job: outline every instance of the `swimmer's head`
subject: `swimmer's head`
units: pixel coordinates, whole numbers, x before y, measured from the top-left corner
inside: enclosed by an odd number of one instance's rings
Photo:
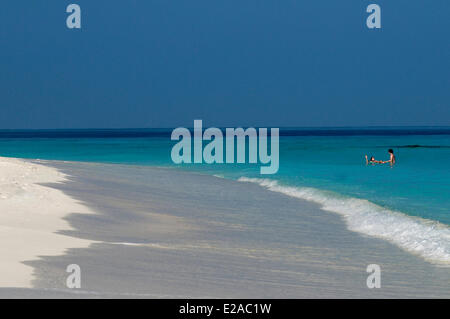
[[[391,155],[392,154],[394,153],[393,149],[389,149],[388,151]]]

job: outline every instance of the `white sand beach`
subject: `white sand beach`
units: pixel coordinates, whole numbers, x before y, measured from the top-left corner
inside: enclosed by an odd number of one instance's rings
[[[0,158],[0,298],[275,298],[416,298],[449,297],[450,269],[436,266],[386,241],[350,231],[341,216],[323,210],[317,204],[271,191],[257,184],[241,182],[170,168],[123,165],[48,161],[42,162]],[[76,263],[82,268],[81,289],[66,288],[67,266]],[[382,272],[381,289],[368,289],[366,266],[374,263],[380,265]]]
[[[65,175],[53,168],[18,159],[0,157],[0,287],[30,287],[33,279],[33,268],[23,263],[25,261],[38,259],[42,256],[51,256],[64,254],[66,249],[76,247],[88,247],[92,241],[66,236],[56,232],[71,229],[68,222],[63,219],[71,213],[79,213],[88,214],[93,213],[90,209],[56,189],[42,185],[46,183],[60,183],[66,180]]]

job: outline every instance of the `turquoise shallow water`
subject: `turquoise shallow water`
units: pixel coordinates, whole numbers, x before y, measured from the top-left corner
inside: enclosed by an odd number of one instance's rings
[[[400,211],[406,214],[433,220],[450,225],[450,171],[448,167],[450,160],[450,134],[448,130],[438,130],[439,134],[433,135],[433,130],[428,130],[423,134],[406,135],[403,130],[394,130],[386,132],[375,130],[362,131],[361,136],[351,130],[338,130],[332,131],[323,129],[306,131],[293,129],[280,137],[280,168],[278,174],[262,176],[258,173],[260,165],[238,164],[216,165],[199,164],[193,165],[183,165],[182,168],[190,169],[236,179],[241,177],[264,178],[278,181],[281,185],[301,187],[310,187],[333,192],[335,196],[343,195],[368,200],[381,206]],[[96,131],[0,131],[0,155],[5,156],[38,159],[57,160],[172,166],[170,151],[175,142],[171,141],[167,132],[160,130],[151,130],[111,131],[100,130]],[[386,165],[365,166],[364,154],[373,155],[377,159],[388,159],[387,148],[394,148],[398,163],[393,167]]]
[[[278,173],[273,175],[260,175],[260,164],[192,164],[174,165],[170,156],[172,147],[177,142],[170,139],[171,130],[88,130],[56,131],[0,131],[0,156],[5,156],[36,159],[130,164],[131,165],[170,166],[236,180],[246,183],[257,183],[271,191],[315,202],[323,209],[341,215],[350,230],[389,241],[410,252],[436,263],[450,265],[450,189],[449,185],[450,175],[450,128],[396,128],[392,129],[281,129],[280,134],[280,160]],[[380,160],[388,160],[388,148],[393,148],[398,161],[392,168],[389,164],[377,165],[366,165],[364,155],[373,156]],[[301,218],[301,208],[298,215],[292,218]],[[278,206],[282,209],[284,203],[280,202]],[[274,219],[278,213],[274,211]]]
[[[358,198],[368,199],[372,202],[412,215],[440,221],[450,225],[450,189],[449,185],[450,173],[448,166],[450,162],[450,136],[363,136],[345,137],[287,137],[282,140],[280,148],[280,157],[283,161],[277,179],[288,185],[314,187]],[[363,154],[373,155],[376,159],[389,160],[387,149],[393,148],[398,162],[392,168],[389,164],[365,166]],[[409,147],[413,145],[420,145],[423,147]]]

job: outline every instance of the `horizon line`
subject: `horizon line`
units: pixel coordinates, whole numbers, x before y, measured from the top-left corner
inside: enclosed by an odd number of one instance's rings
[[[243,126],[245,125],[238,126],[234,126],[229,125],[225,126],[205,126],[205,128],[214,127],[221,129],[226,128],[238,127],[243,128],[248,128],[252,127],[257,128],[266,128],[293,129],[367,129],[388,128],[392,129],[397,128],[403,129],[410,128],[427,128],[431,129],[446,128],[450,129],[450,125],[380,125],[358,126]],[[147,130],[151,129],[160,130],[172,130],[178,127],[183,127],[181,126],[175,126],[171,127],[119,127],[121,128],[113,127],[100,127],[78,128],[0,128],[0,132],[3,131],[46,131],[83,130]],[[192,126],[184,128],[193,129],[194,127]]]

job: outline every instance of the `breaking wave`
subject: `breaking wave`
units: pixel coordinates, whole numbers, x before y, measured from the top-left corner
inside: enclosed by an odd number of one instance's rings
[[[324,210],[340,214],[344,219],[349,229],[356,232],[387,240],[407,251],[420,256],[433,263],[450,266],[450,227],[436,221],[410,216],[403,213],[385,208],[364,199],[344,197],[334,193],[307,187],[296,187],[280,185],[276,180],[240,177],[238,181],[256,183],[272,191],[281,193],[290,196],[314,202],[320,205]]]

